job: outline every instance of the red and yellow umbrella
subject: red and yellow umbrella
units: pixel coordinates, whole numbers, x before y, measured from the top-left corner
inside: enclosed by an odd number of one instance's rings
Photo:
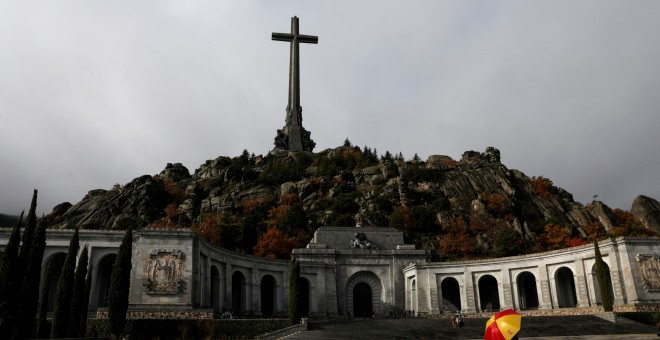
[[[494,314],[487,322],[484,336],[484,340],[511,340],[521,328],[521,315],[512,309],[508,309]]]

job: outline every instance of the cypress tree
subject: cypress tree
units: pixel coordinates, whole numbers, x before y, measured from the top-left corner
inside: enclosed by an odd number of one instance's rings
[[[87,275],[85,286],[85,293],[83,303],[82,302],[83,307],[82,314],[80,319],[79,330],[79,336],[83,338],[86,334],[88,315],[89,298],[92,284],[92,274],[91,269]]]
[[[108,313],[111,332],[118,337],[122,334],[126,323],[126,315],[128,308],[128,303],[130,284],[130,279],[132,247],[132,227],[129,227],[123,239],[113,266],[110,285],[108,293]]]
[[[78,229],[76,228],[70,242],[69,248],[59,280],[55,296],[55,303],[51,331],[51,338],[56,338],[67,337],[71,314],[71,304],[73,292],[74,278],[74,272],[77,254],[79,247],[79,238]]]
[[[0,334],[9,334],[14,322],[14,315],[16,307],[19,301],[18,298],[20,290],[20,286],[22,279],[19,274],[19,259],[18,259],[20,240],[20,229],[22,224],[23,214],[22,211],[19,221],[15,224],[10,237],[2,255],[2,259],[0,265]]]
[[[34,330],[35,316],[37,311],[39,292],[39,287],[41,276],[41,265],[46,243],[46,224],[41,222],[36,229],[33,237],[22,287],[21,302],[18,309],[18,316],[17,323],[14,329],[13,338],[18,339],[22,339],[31,337]],[[32,221],[36,221],[36,217],[32,217],[28,216],[28,222]]]
[[[23,276],[27,267],[33,242],[33,238],[35,235],[35,231],[37,227],[36,218],[36,211],[38,191],[35,189],[33,193],[33,197],[27,218],[26,228],[22,236],[22,244],[20,250],[19,257],[19,261],[21,265],[19,269],[19,275]]]
[[[26,222],[26,226],[21,239],[21,245],[18,257],[18,264],[12,274],[18,284],[26,288],[25,283],[31,279],[28,275],[29,266],[36,266],[32,261],[32,249],[37,231],[37,224],[36,211],[38,192],[35,188]],[[23,319],[25,313],[29,313],[31,308],[27,300],[33,300],[33,296],[28,296],[26,301],[24,297],[27,291],[21,287],[14,292],[8,291],[9,296],[7,302],[7,318],[2,320],[2,325],[0,328],[0,334],[16,334],[24,331],[24,323],[29,321]],[[39,276],[41,267],[41,257],[39,260]],[[37,279],[37,291],[38,289],[38,283],[39,279]],[[45,244],[45,233],[44,235],[44,246]],[[30,314],[32,319],[34,315]]]
[[[79,335],[79,331],[81,322],[81,317],[87,312],[87,307],[85,304],[84,306],[86,289],[86,280],[88,261],[88,250],[86,244],[81,253],[76,270],[73,282],[73,297],[71,301],[71,315],[68,327],[68,337],[77,337],[82,336],[85,334]]]
[[[299,289],[300,271],[300,267],[296,260],[292,257],[290,264],[289,275],[288,307],[288,312],[290,321],[292,324],[296,324],[300,323],[301,318],[299,305],[300,303],[300,293]]]
[[[605,312],[609,312],[613,311],[613,304],[612,297],[610,293],[610,288],[609,284],[608,275],[605,270],[605,264],[602,258],[597,240],[594,237],[595,264],[596,275],[597,277],[603,308]]]

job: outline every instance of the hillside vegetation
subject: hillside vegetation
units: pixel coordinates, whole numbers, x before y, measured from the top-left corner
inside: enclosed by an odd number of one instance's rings
[[[403,231],[406,241],[428,251],[433,260],[447,260],[515,255],[587,244],[589,237],[654,236],[660,229],[660,224],[619,209],[613,210],[597,200],[585,206],[575,201],[570,193],[553,185],[550,179],[539,176],[531,177],[500,163],[500,151],[489,146],[483,153],[467,150],[458,161],[446,156],[432,155],[425,162],[416,155],[410,161],[388,152],[379,156],[375,150],[353,146],[347,139],[343,146],[316,153],[278,153],[260,157],[245,151],[238,158],[219,157],[202,165],[192,174],[181,164],[168,164],[161,174],[141,176],[124,185],[116,184],[111,190],[93,189],[78,204],[61,203],[46,218],[51,228],[126,229],[130,224],[136,228],[189,228],[198,232],[211,244],[239,252],[274,258],[287,258],[292,248],[305,246],[319,226],[369,227],[391,227]],[[660,216],[660,206],[656,200],[641,195],[637,200],[645,207],[632,209],[640,214]]]

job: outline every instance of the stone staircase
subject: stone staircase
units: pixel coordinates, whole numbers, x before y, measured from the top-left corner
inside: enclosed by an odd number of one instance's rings
[[[382,339],[483,339],[483,335],[487,318],[464,318],[465,327],[453,329],[448,319],[409,318],[400,319],[354,319],[349,321],[329,320],[322,320],[310,321],[308,330],[281,338],[292,339]],[[544,316],[534,317],[524,316],[522,322],[522,329],[519,333],[520,338],[570,337],[574,339],[606,339],[625,334],[635,334],[643,336],[618,336],[619,339],[636,339],[657,338],[655,327],[641,324],[618,316],[615,324],[594,315],[577,315],[575,316]]]

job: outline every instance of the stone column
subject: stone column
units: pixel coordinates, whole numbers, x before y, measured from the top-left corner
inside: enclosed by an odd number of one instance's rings
[[[577,307],[589,307],[589,300],[586,280],[583,260],[575,261],[575,268],[576,272],[574,276],[576,286],[577,302]]]
[[[437,315],[440,313],[440,309],[438,301],[438,284],[436,275],[426,268],[425,268],[428,284],[428,296],[429,304],[430,308],[429,313],[433,315]]]
[[[276,284],[276,292],[277,296],[276,300],[277,302],[277,306],[275,306],[274,310],[277,314],[277,312],[286,314],[289,311],[287,310],[288,304],[288,299],[287,301],[288,293],[285,287],[285,282],[288,282],[288,272],[282,272],[279,279]]]
[[[324,301],[326,313],[333,315],[338,315],[339,313],[338,306],[337,291],[335,282],[337,281],[336,270],[336,265],[328,264],[325,269],[326,277],[325,284]]]
[[[640,297],[637,291],[637,286],[635,280],[635,276],[641,274],[636,270],[637,265],[634,249],[630,249],[631,254],[629,254],[629,244],[623,243],[621,247],[619,247],[618,257],[618,261],[620,264],[620,269],[622,281],[622,286],[625,293],[623,294],[626,300],[624,303],[630,304],[639,303]]]
[[[223,308],[227,310],[231,310],[232,314],[238,312],[232,310],[233,306],[232,297],[232,266],[231,261],[228,257],[225,266],[225,274],[226,272],[225,281],[224,302]]]
[[[261,298],[261,291],[260,289],[261,283],[259,279],[259,269],[254,267],[251,271],[251,285],[247,285],[251,293],[247,295],[250,296],[252,300],[249,305],[251,309],[255,315],[262,315],[262,311],[261,306],[262,305]]]
[[[551,283],[548,277],[547,267],[545,264],[541,264],[538,268],[538,277],[536,277],[537,290],[537,294],[539,299],[539,309],[552,309],[553,303],[552,298],[553,294],[551,292],[552,289],[551,286],[553,282]]]
[[[478,291],[477,287],[475,287],[474,281],[472,275],[472,273],[467,267],[464,274],[464,286],[460,288],[464,292],[461,296],[462,311],[466,313],[475,313],[477,310],[477,303],[475,299],[475,291]]]
[[[625,304],[625,300],[623,292],[623,284],[621,276],[621,268],[619,264],[619,253],[618,244],[614,240],[608,248],[607,247],[608,253],[607,258],[609,262],[610,273],[613,290],[613,301],[614,305],[621,305]]]
[[[510,273],[509,268],[505,268],[502,272],[501,292],[499,295],[500,303],[500,307],[502,310],[512,308],[514,307],[512,295],[511,291],[512,287],[511,286]]]
[[[255,269],[248,269],[248,275],[246,275],[246,281],[245,283],[246,287],[245,291],[246,291],[245,303],[246,307],[246,311],[248,314],[253,313],[256,311],[253,305],[253,295],[255,283],[254,276]]]
[[[518,281],[514,280],[511,285],[512,291],[512,304],[510,308],[518,309],[522,309],[521,299],[520,294]]]
[[[551,308],[557,307],[559,306],[558,295],[555,276],[549,279],[550,290],[551,302],[552,305]]]

